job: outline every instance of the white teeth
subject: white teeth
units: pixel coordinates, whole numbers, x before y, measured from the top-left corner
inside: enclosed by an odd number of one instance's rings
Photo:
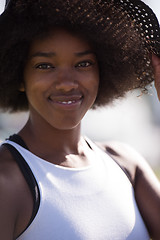
[[[68,103],[68,105],[76,102],[74,101],[66,101],[68,102],[64,101],[60,103],[65,104],[67,105]]]

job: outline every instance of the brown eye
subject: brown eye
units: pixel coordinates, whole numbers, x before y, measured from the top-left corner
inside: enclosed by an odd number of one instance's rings
[[[48,70],[49,69],[50,69],[55,67],[51,64],[47,63],[42,63],[37,65],[36,64],[36,69]]]
[[[79,68],[80,67],[85,68],[90,66],[94,64],[90,61],[84,61],[79,63],[75,66]]]

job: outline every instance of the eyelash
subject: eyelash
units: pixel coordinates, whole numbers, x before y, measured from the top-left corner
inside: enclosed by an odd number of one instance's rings
[[[76,63],[76,67],[80,67],[85,68],[92,66],[94,63],[91,61],[90,61],[86,60],[88,61],[83,61],[78,63],[77,65]]]
[[[55,67],[51,64],[49,63],[41,63],[35,66],[36,70],[37,69],[45,70],[50,69]]]
[[[48,63],[41,63],[39,64],[38,64],[34,67],[37,69],[44,70],[48,70],[52,68],[53,70],[55,68],[52,64]],[[74,66],[77,68],[87,68],[93,65],[94,63],[91,61],[87,61],[89,60],[80,62]]]

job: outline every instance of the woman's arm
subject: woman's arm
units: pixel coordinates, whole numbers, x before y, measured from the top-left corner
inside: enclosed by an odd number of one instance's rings
[[[105,149],[110,155],[122,168],[129,178],[133,186],[135,194],[135,198],[141,214],[149,232],[150,236],[154,240],[160,240],[160,183],[156,176],[151,168],[142,156],[133,149],[126,144],[120,143],[114,142],[116,143],[105,144]]]
[[[32,215],[33,207],[33,200],[32,195],[28,186],[17,164],[8,151],[5,147],[1,146],[0,151],[0,239],[7,240],[13,240],[22,233],[27,226],[29,222]]]
[[[15,191],[14,176],[13,178],[14,168],[11,162],[6,159],[3,154],[2,155],[0,150],[0,239],[11,240],[15,239],[14,238],[14,234],[16,221],[17,215],[17,207],[16,209],[17,204],[15,204],[17,199],[16,200],[17,196]]]
[[[136,169],[135,182],[134,191],[135,189],[135,196],[139,209],[148,229],[151,236],[153,240],[159,240],[160,238],[160,183],[154,174],[152,170],[148,164],[142,159],[138,161]]]

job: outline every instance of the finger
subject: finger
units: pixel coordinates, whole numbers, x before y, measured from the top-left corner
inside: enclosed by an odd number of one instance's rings
[[[152,55],[152,64],[154,72],[155,82],[155,86],[159,100],[160,100],[160,58],[153,54]]]
[[[160,64],[160,57],[158,57],[154,54],[152,54],[152,64],[155,71],[155,69],[158,70],[160,70],[156,68],[159,68]]]

